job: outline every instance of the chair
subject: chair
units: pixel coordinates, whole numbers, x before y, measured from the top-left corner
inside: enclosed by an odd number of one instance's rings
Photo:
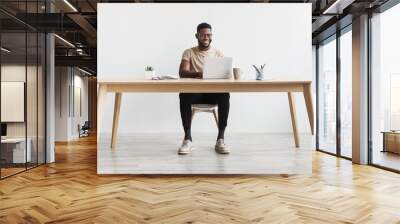
[[[204,112],[213,113],[217,126],[218,128],[218,119],[217,110],[218,106],[213,104],[193,104],[192,107],[192,115],[191,119],[193,120],[194,116],[197,112]]]
[[[79,138],[84,137],[90,136],[89,135],[90,124],[89,121],[85,121],[85,122],[81,127],[80,124],[78,124],[78,128]]]

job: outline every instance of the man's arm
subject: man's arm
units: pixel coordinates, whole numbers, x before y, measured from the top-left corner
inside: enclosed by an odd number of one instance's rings
[[[190,62],[186,60],[181,60],[181,62],[179,70],[179,74],[180,78],[202,78],[202,72],[191,72],[190,69]]]

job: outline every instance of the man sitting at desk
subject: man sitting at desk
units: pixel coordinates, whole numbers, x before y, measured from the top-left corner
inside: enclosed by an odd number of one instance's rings
[[[183,142],[177,153],[181,155],[189,154],[192,150],[191,124],[192,110],[192,104],[218,104],[218,135],[215,147],[215,152],[222,154],[228,154],[229,152],[224,143],[224,134],[227,123],[230,105],[229,101],[230,97],[230,93],[179,93],[180,103],[180,110],[182,122],[185,134]],[[197,32],[195,35],[198,42],[198,46],[185,50],[183,53],[179,71],[180,78],[197,78],[201,79],[203,76],[203,69],[204,59],[206,56],[211,57],[223,57],[223,53],[220,51],[210,46],[212,39],[212,26],[206,23],[202,23],[197,26]]]

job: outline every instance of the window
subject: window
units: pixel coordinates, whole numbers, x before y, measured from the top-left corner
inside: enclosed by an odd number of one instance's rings
[[[333,39],[319,46],[318,51],[318,77],[318,136],[318,149],[332,153],[336,153],[336,39],[334,36]]]
[[[400,129],[400,78],[400,73],[398,74],[390,74],[390,129],[392,130],[399,131]]]
[[[317,105],[318,109],[317,118],[318,122],[317,139],[317,149],[321,151],[333,154],[346,158],[352,158],[352,26],[349,25],[332,36],[320,43],[318,49],[318,100]]]
[[[352,36],[351,27],[350,25],[348,32],[344,32],[340,37],[340,123],[341,121],[340,128],[340,141],[341,145],[340,150],[340,154],[345,157],[352,158]]]
[[[400,34],[398,31],[398,27],[400,20],[400,5],[397,5],[379,14],[375,14],[371,19],[371,48],[371,57],[372,61],[370,102],[371,106],[370,117],[371,122],[370,127],[371,139],[370,160],[372,164],[396,170],[400,170],[400,132],[395,132],[400,130],[400,65],[399,61],[400,43]]]

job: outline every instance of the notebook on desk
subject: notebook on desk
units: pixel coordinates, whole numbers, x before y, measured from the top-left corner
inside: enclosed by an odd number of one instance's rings
[[[171,80],[178,79],[178,77],[170,75],[158,75],[160,76],[156,76],[152,77],[152,80],[166,80],[173,79]]]

